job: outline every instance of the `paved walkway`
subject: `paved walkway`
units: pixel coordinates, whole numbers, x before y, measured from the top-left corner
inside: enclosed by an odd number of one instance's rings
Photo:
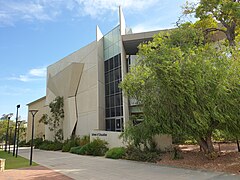
[[[85,180],[125,180],[123,179],[132,180],[148,180],[152,179],[159,180],[157,179],[176,180],[174,179],[181,180],[222,180],[240,180],[240,175],[232,175],[219,172],[209,172],[184,169],[168,167],[147,163],[136,162],[124,160],[114,160],[101,157],[82,156],[69,153],[56,152],[50,151],[34,150],[33,160],[39,164],[47,167],[64,174],[74,179]],[[19,154],[24,157],[29,158],[29,149],[20,149]]]
[[[17,169],[5,170],[4,172],[0,172],[0,179],[3,180],[42,180],[73,180],[73,179],[69,177],[50,169],[42,166],[31,166],[33,167],[21,168]]]

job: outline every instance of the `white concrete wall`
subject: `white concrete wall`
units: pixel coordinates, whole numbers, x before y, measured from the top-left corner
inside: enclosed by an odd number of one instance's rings
[[[104,83],[103,50],[103,43],[102,39],[95,41],[88,45],[73,53],[59,61],[53,64],[48,67],[48,73],[47,92],[46,103],[48,104],[53,101],[56,96],[64,96],[64,107],[65,115],[63,125],[64,139],[70,138],[71,134],[76,122],[77,122],[76,135],[87,135],[93,129],[102,129],[105,127],[104,120],[104,110],[105,106],[104,91]],[[66,70],[73,64],[71,63],[79,63],[83,64],[83,68],[81,72],[80,80],[77,87],[75,96],[68,97],[68,91],[73,94],[71,89],[65,88],[65,86],[73,86],[68,84],[68,80],[65,75],[62,77],[61,74],[66,74]],[[52,139],[52,133],[48,131],[46,138],[48,139]],[[62,78],[55,78],[57,76],[58,76]],[[74,76],[77,76],[78,71]],[[62,79],[62,81],[58,80]],[[56,87],[55,89],[53,85]]]
[[[126,145],[125,143],[124,145],[123,139],[118,137],[121,135],[121,132],[104,131],[97,130],[93,130],[92,132],[91,130],[90,137],[90,141],[92,141],[97,138],[98,138],[102,140],[106,140],[104,141],[108,142],[108,146],[109,148],[118,147],[125,147]]]
[[[92,141],[97,138],[101,139],[102,140],[106,140],[104,141],[108,142],[108,146],[109,148],[118,147],[126,147],[127,144],[123,141],[123,139],[119,137],[121,134],[121,132],[104,131],[98,130],[92,130],[90,134],[90,141]],[[171,135],[167,135],[163,134],[164,135],[156,135],[153,140],[156,142],[157,146],[157,148],[161,150],[161,151],[165,151],[172,147],[172,137]]]
[[[34,139],[37,138],[42,138],[45,133],[45,125],[43,123],[39,123],[39,121],[43,114],[47,113],[46,112],[45,102],[46,98],[45,97],[28,104],[28,110],[33,110],[31,109],[38,110],[37,114],[35,115],[34,122]],[[32,131],[32,114],[28,112],[27,132],[26,137],[26,141],[27,143],[30,139],[31,141]]]

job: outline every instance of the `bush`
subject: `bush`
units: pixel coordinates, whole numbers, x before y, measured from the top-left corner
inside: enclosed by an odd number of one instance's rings
[[[178,146],[174,146],[173,149],[171,157],[172,155],[171,159],[172,157],[172,160],[183,159],[183,157],[181,151],[181,150]]]
[[[116,147],[114,148],[113,148],[107,151],[105,155],[106,158],[118,159],[122,158],[125,154],[126,153],[126,149],[123,147]]]
[[[81,146],[76,146],[78,147],[72,147],[69,152],[75,154],[80,154],[80,152]]]
[[[35,141],[34,142],[33,145],[34,143],[34,148],[37,149],[39,149],[40,145],[43,143],[43,139],[41,138],[37,138],[33,140]]]
[[[25,141],[27,140],[24,140],[19,143],[19,147],[26,147],[30,146],[30,141],[28,142]]]
[[[80,140],[80,144],[78,145],[83,146],[90,143],[90,136],[84,135],[86,136],[83,136]]]
[[[94,139],[93,141],[87,144],[86,144],[80,148],[79,153],[79,154],[84,155],[102,156],[104,156],[108,149],[107,146],[108,143],[105,141],[98,139]]]
[[[39,149],[44,150],[50,150],[55,151],[62,150],[63,144],[61,142],[55,141],[56,142],[46,140],[44,141],[43,142],[39,147]]]
[[[76,147],[78,145],[76,140],[74,139],[70,139],[72,140],[66,140],[63,145],[62,150],[62,152],[69,152],[72,147]]]
[[[128,146],[126,150],[126,154],[125,159],[138,161],[149,162],[156,162],[160,160],[161,160],[160,157],[160,152],[156,151],[149,151],[145,150],[143,151],[138,148],[134,147],[136,146]]]

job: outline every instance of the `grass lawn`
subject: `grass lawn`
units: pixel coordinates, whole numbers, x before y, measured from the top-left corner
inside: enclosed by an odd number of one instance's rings
[[[5,164],[5,169],[15,169],[24,167],[28,167],[30,166],[29,163],[30,163],[28,159],[22,158],[24,157],[18,156],[16,159],[16,157],[11,154],[13,153],[7,154],[9,153],[1,150],[0,151],[0,158],[5,159],[6,159]],[[32,165],[34,166],[38,165],[37,163],[33,162]]]

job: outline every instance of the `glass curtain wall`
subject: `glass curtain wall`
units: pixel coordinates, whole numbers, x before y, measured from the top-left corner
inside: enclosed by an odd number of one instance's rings
[[[105,87],[105,110],[106,130],[109,131],[122,131],[123,129],[123,104],[122,93],[121,88],[120,90],[118,86],[121,81],[122,81],[121,68],[121,56],[120,51],[121,53],[120,44],[120,27],[118,26],[104,36],[104,57]]]

